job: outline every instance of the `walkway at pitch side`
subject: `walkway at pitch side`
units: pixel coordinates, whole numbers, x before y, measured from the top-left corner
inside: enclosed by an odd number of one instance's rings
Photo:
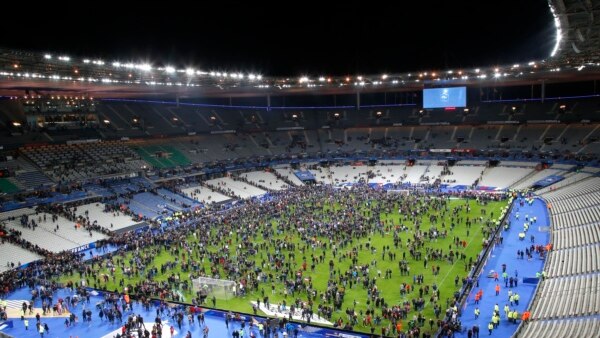
[[[480,327],[480,336],[488,336],[488,325],[491,321],[496,303],[500,309],[500,324],[492,333],[492,337],[509,337],[516,331],[521,315],[528,307],[533,297],[537,284],[522,283],[524,278],[535,278],[537,272],[542,272],[544,262],[535,252],[531,261],[524,259],[517,258],[517,250],[524,251],[533,244],[538,245],[547,245],[550,238],[549,234],[550,218],[544,201],[537,197],[531,205],[524,201],[524,207],[518,203],[523,199],[517,198],[510,214],[511,228],[507,231],[502,230],[503,243],[494,247],[487,262],[484,267],[479,278],[479,286],[472,289],[462,310],[461,320],[463,331],[455,336],[460,337],[467,337],[467,330],[475,325]],[[510,277],[518,276],[518,286],[511,289],[514,293],[518,293],[520,297],[519,304],[511,306],[508,300],[508,292],[511,288],[507,288],[502,277],[502,264],[506,264],[506,270]],[[507,303],[510,309],[519,311],[519,318],[517,324],[508,322],[503,309]],[[537,222],[530,225],[524,240],[520,240],[518,234],[522,232],[526,215],[537,218]],[[491,270],[499,272],[499,282],[487,277]],[[484,295],[478,305],[475,304],[475,294],[481,289]],[[480,314],[479,318],[475,320],[474,309],[479,306]],[[496,283],[500,285],[500,294],[496,297],[495,292]],[[535,243],[531,243],[531,235],[535,236]],[[518,213],[519,219],[515,218]]]
[[[71,311],[79,318],[76,324],[70,327],[65,327],[65,320],[68,315],[58,316],[41,316],[41,323],[49,325],[49,332],[44,332],[44,338],[112,338],[121,332],[122,324],[111,324],[105,319],[101,321],[96,307],[104,298],[100,295],[92,295],[88,304],[81,300]],[[10,316],[7,322],[0,321],[0,333],[4,333],[14,337],[25,338],[39,338],[40,334],[36,330],[36,313],[42,313],[39,297],[34,304],[34,310],[32,315],[26,315],[29,325],[29,330],[25,329],[24,321],[20,319],[20,312],[15,309],[20,309],[23,302],[31,300],[31,291],[27,288],[22,288],[10,294],[7,307],[15,310],[10,313],[19,313],[17,317]],[[205,309],[205,322],[209,329],[209,337],[222,338],[231,337],[234,330],[240,330],[242,321],[231,321],[228,328],[225,323],[225,312],[211,309]],[[294,337],[292,329],[299,327],[298,337],[305,338],[334,337],[357,338],[367,338],[367,335],[313,326],[302,326],[293,322],[288,337]],[[163,327],[163,337],[170,337],[169,328],[172,324],[175,328],[175,332],[172,337],[184,337],[189,331],[193,337],[202,337],[203,327],[197,321],[193,324],[189,324],[187,319],[184,320],[181,329],[166,314],[161,316]],[[151,307],[149,311],[144,310],[142,306],[134,303],[132,311],[123,312],[123,323],[127,320],[128,316],[134,314],[142,316],[147,329],[150,331],[156,318],[156,307]],[[265,318],[257,316],[243,315],[240,316],[245,323],[245,333],[243,337],[249,338],[251,329],[257,337],[261,337],[256,326],[250,329],[250,321],[264,322]],[[73,297],[76,292],[65,289],[61,289],[54,294],[54,301],[69,296]],[[92,320],[89,324],[81,321],[83,309],[88,309],[92,311]],[[278,338],[283,338],[283,330],[279,330],[271,337]]]

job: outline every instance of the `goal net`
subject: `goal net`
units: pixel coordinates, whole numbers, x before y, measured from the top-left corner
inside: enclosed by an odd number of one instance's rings
[[[405,196],[409,196],[410,194],[410,190],[406,189],[390,189],[386,191],[388,192],[386,193],[391,194],[396,194]]]
[[[198,293],[201,299],[209,299],[213,298],[220,299],[225,299],[225,300],[233,298],[235,296],[235,292],[236,282],[228,280],[211,278],[205,277],[199,277],[194,279],[192,283],[194,292]]]

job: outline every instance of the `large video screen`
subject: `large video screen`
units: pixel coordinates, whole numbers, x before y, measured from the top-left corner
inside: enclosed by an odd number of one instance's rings
[[[466,107],[466,87],[449,87],[447,88],[440,88],[424,89],[423,94],[423,108],[435,108],[458,107]]]

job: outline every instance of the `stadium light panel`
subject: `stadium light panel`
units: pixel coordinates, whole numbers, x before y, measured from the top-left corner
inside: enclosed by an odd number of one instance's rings
[[[52,56],[49,54],[45,54],[44,57],[46,59],[52,59]]]
[[[195,70],[191,68],[187,68],[189,69],[186,69],[186,74],[191,76],[192,75],[196,74],[195,73]]]
[[[167,66],[166,68],[165,66],[165,72],[170,74],[175,72],[175,68],[171,66]]]
[[[550,56],[553,57],[555,56],[560,48],[561,43],[563,36],[562,37],[563,34],[561,24],[558,16],[554,7],[549,1],[549,6],[552,14],[554,18],[554,22],[556,29],[555,46],[554,46]]]

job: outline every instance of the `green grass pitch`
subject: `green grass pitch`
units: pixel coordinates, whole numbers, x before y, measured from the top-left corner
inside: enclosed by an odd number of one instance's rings
[[[431,201],[420,198],[408,197],[408,203],[394,202],[362,201],[355,197],[342,201],[324,198],[307,200],[302,208],[297,205],[290,205],[277,218],[266,215],[257,216],[254,230],[246,240],[256,246],[265,245],[267,249],[260,249],[251,258],[260,267],[263,261],[267,261],[263,269],[266,274],[281,275],[281,270],[277,271],[268,264],[267,250],[274,255],[277,240],[296,245],[294,251],[282,250],[286,257],[293,253],[290,265],[292,275],[301,269],[305,257],[307,265],[302,278],[311,278],[313,286],[318,295],[314,301],[313,309],[316,315],[318,304],[333,306],[322,301],[320,296],[326,289],[330,274],[329,267],[330,259],[335,263],[334,271],[340,270],[342,274],[352,266],[352,250],[356,248],[357,265],[369,265],[369,278],[377,278],[376,285],[389,307],[419,297],[418,287],[436,283],[440,291],[441,319],[447,301],[461,286],[461,281],[455,287],[455,277],[461,279],[467,275],[466,271],[469,258],[475,259],[482,249],[484,223],[499,216],[506,202],[489,202],[484,206],[471,199],[451,199],[447,201],[446,211],[433,209]],[[297,219],[300,210],[304,210],[303,218],[309,215],[316,221],[335,223],[341,219],[356,221],[359,214],[366,218],[372,217],[378,203],[387,203],[380,206],[379,217],[383,225],[383,231],[371,231],[363,237],[354,238],[341,248],[338,243],[337,255],[334,259],[330,245],[325,249],[317,246],[313,249],[311,244],[296,231],[283,230],[286,224]],[[294,297],[284,294],[284,284],[275,277],[273,281],[259,284],[257,290],[249,291],[245,296],[228,299],[217,299],[216,307],[220,309],[252,313],[251,301],[268,296],[271,304],[278,304],[286,300],[288,307],[296,299],[307,300],[306,292],[297,292]],[[88,285],[111,291],[117,290],[123,293],[124,286],[133,285],[147,279],[148,268],[131,277],[125,276],[122,266],[129,267],[133,253],[129,252],[124,256],[113,257],[114,273],[104,266],[100,268],[96,265],[94,274],[95,278],[87,276]],[[182,249],[178,246],[164,247],[153,246],[140,249],[138,256],[150,262],[149,266],[159,267],[159,274],[152,280],[165,282],[170,276],[179,275],[180,281],[189,280],[190,271],[182,271],[181,264]],[[426,248],[442,250],[445,255],[451,250],[467,256],[466,260],[429,260],[426,269],[422,260],[414,260],[408,252],[408,244],[415,232],[414,220],[420,221],[420,230],[427,231],[433,224],[440,230],[448,229],[448,235],[435,241],[425,239],[419,251],[425,256]],[[334,322],[339,318],[347,322],[346,309],[355,307],[355,311],[358,315],[358,321],[353,330],[370,333],[372,328],[363,325],[361,314],[367,311],[367,291],[361,284],[351,286],[347,284],[341,310],[333,312],[330,321]],[[191,258],[209,274],[212,264],[206,255],[203,260],[198,252],[198,237],[206,238],[207,234],[198,232],[187,236],[187,242],[194,247]],[[421,330],[435,332],[436,326],[430,329],[429,318],[435,319],[430,293],[423,296],[426,305],[421,312],[427,322]],[[240,253],[236,249],[242,242],[242,237],[235,234],[237,225],[222,225],[233,230],[228,254],[233,257]],[[209,237],[208,252],[223,252],[223,243],[215,238],[217,232],[213,229]],[[402,245],[396,249],[394,245],[394,230],[401,224],[408,226],[408,230],[398,232]],[[404,252],[410,269],[409,275],[400,276],[399,265]],[[409,283],[414,291],[403,296],[399,293],[401,283]],[[58,280],[62,282],[82,280],[81,274],[76,273],[71,276],[63,276]],[[189,303],[194,296],[193,292],[174,287]],[[412,309],[407,318],[402,321],[403,329],[407,330],[409,322],[419,312]],[[324,256],[323,263],[316,264],[315,269],[311,272],[311,256]],[[398,209],[409,207],[413,210],[421,209],[415,219]],[[382,248],[389,246],[397,259],[390,261],[387,252],[382,260]],[[160,265],[175,261],[179,263],[161,275]],[[425,278],[423,285],[413,285],[413,275],[421,275]],[[381,332],[381,327],[391,325],[390,321],[382,318],[382,323],[374,328],[376,333]],[[455,246],[454,237],[466,242],[466,248]],[[440,266],[439,274],[433,275],[431,265]],[[103,273],[110,276],[106,284],[100,277]],[[325,237],[315,237],[316,241],[329,242]],[[392,271],[391,278],[384,278],[388,268]],[[469,230],[466,223],[468,217],[473,223]],[[267,228],[272,229],[267,237],[262,233]],[[225,276],[221,267],[216,264],[221,276]],[[380,308],[376,308],[375,314],[381,314]],[[465,211],[467,203],[470,207],[470,212]],[[375,249],[367,248],[367,242]],[[275,295],[270,289],[275,286]],[[118,260],[122,260],[122,265],[117,264]],[[210,300],[205,305],[212,306]]]

